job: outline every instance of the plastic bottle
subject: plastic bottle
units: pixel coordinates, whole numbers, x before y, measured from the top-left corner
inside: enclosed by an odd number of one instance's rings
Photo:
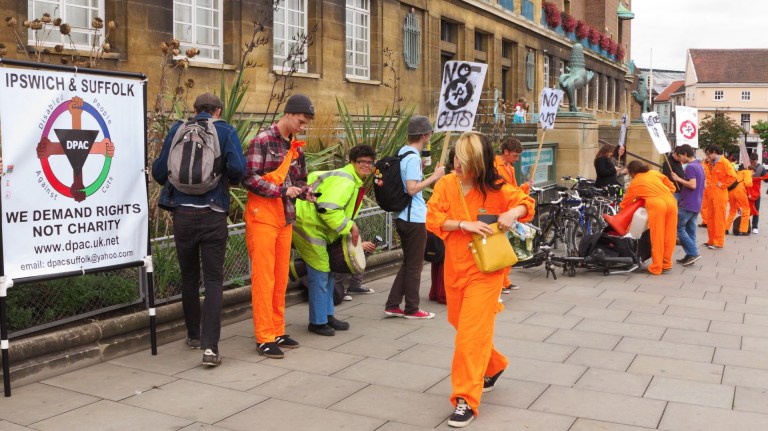
[[[634,213],[629,229],[629,234],[634,238],[639,239],[643,232],[648,229],[648,215],[647,211],[645,207],[641,207]]]

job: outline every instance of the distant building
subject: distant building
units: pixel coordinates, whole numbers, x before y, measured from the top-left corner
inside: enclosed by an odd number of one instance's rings
[[[698,108],[700,122],[708,115],[727,115],[748,130],[760,120],[768,121],[768,49],[688,49],[685,83],[686,93],[685,105]],[[747,137],[747,148],[757,148],[759,141],[759,136],[752,134]]]
[[[653,104],[653,110],[658,113],[660,121],[662,124],[667,135],[674,136],[675,132],[674,110],[675,104],[672,95],[677,93],[684,87],[685,81],[683,80],[678,80],[671,83],[657,96],[655,98]]]

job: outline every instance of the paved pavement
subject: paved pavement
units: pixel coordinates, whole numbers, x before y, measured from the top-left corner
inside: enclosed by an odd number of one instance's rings
[[[479,417],[469,427],[478,430],[572,431],[711,430],[768,430],[768,290],[763,273],[768,270],[768,228],[760,236],[727,238],[725,250],[702,250],[703,258],[690,268],[677,267],[660,277],[641,273],[606,276],[579,270],[575,278],[545,279],[543,268],[513,271],[513,280],[523,288],[504,297],[506,309],[497,317],[496,345],[511,361],[495,390],[483,396]],[[0,398],[0,431],[41,430],[336,430],[410,431],[447,428],[446,420],[452,411],[449,401],[453,331],[446,321],[445,307],[428,301],[429,267],[425,268],[422,307],[438,313],[433,321],[416,321],[383,317],[383,305],[392,276],[369,283],[377,293],[358,296],[338,308],[337,316],[351,322],[351,329],[329,338],[307,333],[307,304],[287,308],[288,331],[303,347],[288,352],[283,360],[265,359],[256,353],[250,319],[224,327],[220,348],[224,358],[219,368],[202,367],[200,351],[189,351],[180,340],[161,346],[155,358],[144,351],[15,389],[11,398]]]

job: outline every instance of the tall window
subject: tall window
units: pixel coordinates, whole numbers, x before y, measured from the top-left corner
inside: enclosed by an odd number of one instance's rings
[[[77,49],[89,49],[94,45],[100,45],[100,38],[103,34],[103,28],[96,32],[96,40],[94,40],[94,30],[90,23],[97,17],[104,19],[105,13],[104,0],[30,0],[28,4],[28,19],[32,20],[42,17],[44,13],[48,13],[52,19],[61,18],[62,22],[69,24],[72,28],[70,35]],[[58,29],[54,29],[46,43],[50,45],[63,44],[66,48],[71,45],[68,37],[60,35]],[[35,31],[29,30],[29,40],[34,41],[37,34]],[[43,31],[47,32],[47,30],[40,30],[41,37]]]
[[[277,70],[290,70],[295,67],[296,71],[306,72],[307,68],[306,61],[307,55],[306,51],[307,47],[299,38],[307,35],[307,0],[286,0],[279,3],[274,13],[273,48],[273,68]]]
[[[751,114],[749,113],[742,113],[741,116],[741,124],[742,126],[747,125],[746,129],[751,132],[751,126],[750,128],[751,120]]]
[[[714,93],[714,100],[718,101],[720,100],[724,100],[724,91],[722,90],[715,90]]]
[[[199,61],[218,63],[223,62],[223,42],[222,31],[223,27],[222,0],[174,0],[174,37],[181,42],[182,52],[188,48],[196,48],[201,52],[194,58]]]
[[[550,63],[551,61],[549,56],[545,55],[543,59],[544,75],[544,86],[547,87],[550,85]]]
[[[370,0],[346,0],[346,77],[365,79],[370,79]]]
[[[741,94],[741,101],[750,101],[751,99],[751,91],[742,91]]]

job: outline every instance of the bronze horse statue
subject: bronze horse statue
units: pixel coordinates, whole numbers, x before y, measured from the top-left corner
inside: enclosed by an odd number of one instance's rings
[[[635,101],[641,105],[641,113],[651,112],[650,111],[648,92],[648,84],[647,86],[648,77],[645,73],[638,76],[638,86],[636,91],[632,91],[632,95]]]
[[[569,61],[569,65],[565,67],[566,73],[559,76],[559,86],[568,95],[570,112],[578,112],[575,95],[575,90],[586,87],[593,77],[594,73],[586,70],[583,51],[583,47],[580,43],[576,43],[573,47]]]

